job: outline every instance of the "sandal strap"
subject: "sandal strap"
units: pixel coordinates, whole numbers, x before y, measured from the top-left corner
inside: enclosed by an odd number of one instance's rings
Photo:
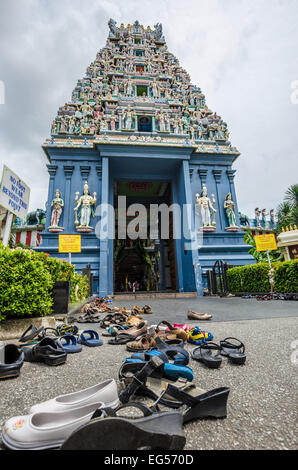
[[[168,384],[168,385],[164,393],[176,399],[177,399],[178,402],[183,402],[181,403],[188,406],[189,407],[193,407],[191,406],[197,405],[198,401],[196,397],[194,397],[183,391],[178,389],[177,387],[172,385],[173,384]]]
[[[243,342],[236,338],[232,337],[228,337],[221,341],[220,340],[220,344],[221,348],[240,349],[242,349],[243,354],[245,351],[245,346]],[[229,340],[233,340],[238,342],[240,344],[236,345],[234,344],[229,341]]]
[[[157,368],[161,367],[165,363],[157,356],[153,356],[142,368],[138,373],[133,376],[131,382],[124,391],[120,393],[119,400],[123,403],[127,403],[131,397],[141,385],[143,385],[147,377],[151,375]],[[131,365],[136,366],[137,363],[131,363],[127,365]],[[121,369],[125,369],[125,364],[124,364]]]

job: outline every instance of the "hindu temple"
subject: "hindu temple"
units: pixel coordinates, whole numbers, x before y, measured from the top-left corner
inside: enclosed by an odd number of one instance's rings
[[[67,259],[67,254],[59,254],[59,238],[60,234],[81,235],[82,251],[71,256],[78,272],[90,264],[94,282],[94,293],[104,296],[119,292],[135,291],[197,293],[201,296],[207,283],[207,272],[218,259],[235,266],[254,262],[248,253],[249,247],[244,243],[239,218],[233,164],[241,153],[230,143],[227,123],[215,112],[209,109],[203,91],[191,82],[190,77],[167,47],[161,24],[145,27],[138,23],[118,26],[112,18],[108,24],[109,32],[106,44],[99,52],[73,90],[70,101],[60,108],[51,127],[51,135],[42,146],[48,161],[49,182],[46,223],[39,249],[61,259]],[[125,211],[125,225],[132,224],[135,217],[150,225],[150,209],[152,205],[180,208],[168,212],[168,230],[161,234],[164,216],[159,211],[155,221],[155,232],[149,231],[147,237],[133,239],[123,234],[123,223],[120,230],[119,213]],[[135,204],[141,204],[145,213],[131,210]],[[114,212],[102,210],[104,206],[115,208]],[[107,226],[112,227],[107,236],[103,236]],[[126,208],[119,207],[125,197]]]

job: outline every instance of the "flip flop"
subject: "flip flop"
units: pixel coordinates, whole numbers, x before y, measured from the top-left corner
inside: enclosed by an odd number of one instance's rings
[[[44,327],[42,327],[38,329],[33,325],[30,325],[25,331],[19,339],[19,343],[22,344],[31,343],[32,345],[33,340],[40,340],[43,335],[44,329]]]
[[[95,347],[103,345],[103,341],[99,338],[99,336],[97,332],[93,330],[84,330],[80,335],[77,342],[80,344],[90,347]]]
[[[215,343],[211,342],[206,344],[202,344],[191,352],[191,357],[195,360],[203,363],[209,368],[219,368],[222,362],[222,358],[220,356],[221,347]],[[218,350],[217,354],[213,355],[212,354],[213,349],[214,350]]]
[[[230,337],[229,337],[220,342],[221,350],[220,354],[225,357],[229,357],[228,358],[231,362],[235,364],[242,365],[246,362],[245,347],[243,343],[244,342],[242,342],[236,338]],[[237,342],[238,344],[233,343],[228,340],[232,340]]]
[[[68,353],[78,353],[82,351],[82,346],[78,345],[76,336],[72,335],[65,335],[61,337],[58,340],[64,351]]]

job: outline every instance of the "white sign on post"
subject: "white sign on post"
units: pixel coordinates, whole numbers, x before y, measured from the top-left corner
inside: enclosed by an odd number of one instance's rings
[[[30,188],[13,172],[9,168],[4,165],[2,179],[0,189],[0,205],[21,219],[25,221],[28,211],[30,195]]]

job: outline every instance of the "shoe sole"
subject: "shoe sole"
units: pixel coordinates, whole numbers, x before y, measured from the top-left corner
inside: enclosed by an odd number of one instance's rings
[[[167,418],[170,421],[168,427],[170,434],[161,429],[160,417],[157,416],[151,419],[148,425],[148,419],[136,419],[133,423],[124,418],[103,418],[95,419],[72,434],[62,446],[60,450],[135,450],[149,447],[155,449],[180,450],[184,448],[186,440],[182,432],[182,428],[177,425],[177,417],[173,423]]]
[[[16,372],[11,372],[12,371],[5,373],[6,372],[1,372],[0,376],[0,380],[4,380],[10,378],[15,378],[19,376],[20,375],[20,371]]]

